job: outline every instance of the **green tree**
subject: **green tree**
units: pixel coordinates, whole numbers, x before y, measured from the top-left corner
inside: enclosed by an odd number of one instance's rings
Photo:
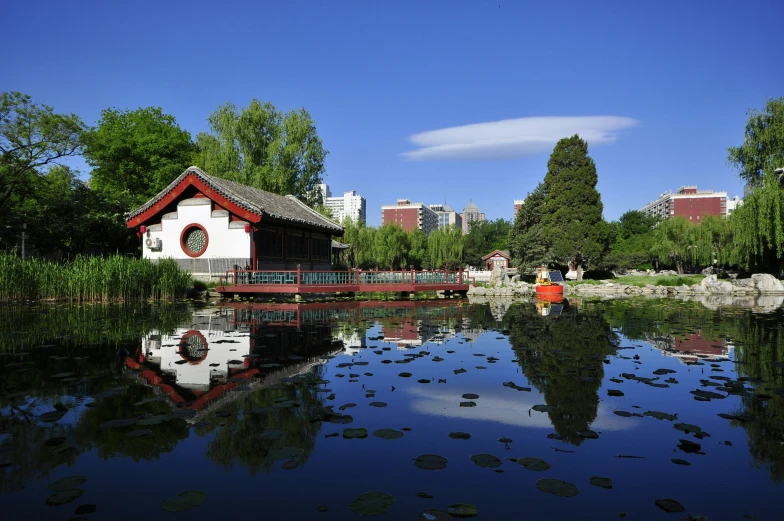
[[[550,260],[548,253],[549,248],[542,236],[542,213],[545,197],[544,183],[539,183],[533,192],[529,193],[525,200],[525,203],[517,213],[509,238],[510,251],[512,256],[513,264],[522,270],[531,271],[538,266],[547,265]]]
[[[346,258],[349,267],[356,268],[367,268],[375,264],[372,262],[373,256],[373,246],[375,233],[375,229],[367,226],[365,222],[361,220],[357,222],[347,217],[342,224],[344,228],[344,234],[340,241],[350,245],[346,254]]]
[[[16,92],[0,93],[0,209],[20,186],[43,174],[42,168],[48,165],[56,164],[60,159],[77,154],[81,149],[80,133],[83,129],[83,124],[80,118],[73,114],[67,115],[55,113],[53,108],[42,104],[34,103],[29,95]]]
[[[465,237],[462,233],[462,230],[456,226],[452,226],[448,228],[434,230],[428,237],[427,253],[428,259],[427,265],[431,268],[436,269],[447,267],[451,269],[457,269],[461,267],[463,262],[463,254]]]
[[[691,223],[681,216],[667,218],[659,224],[654,231],[654,245],[651,253],[658,258],[660,262],[675,266],[679,274],[683,274],[685,264],[693,262],[695,238],[695,225]]]
[[[577,280],[582,280],[582,269],[585,264],[598,262],[607,250],[609,238],[608,227],[602,216],[603,208],[600,195],[596,188],[598,177],[595,164],[588,154],[588,144],[577,135],[559,140],[548,162],[548,171],[544,179],[545,198],[542,211],[542,237],[549,246],[549,252],[555,262],[562,264],[574,263],[577,273]]]
[[[221,106],[207,117],[210,133],[198,133],[196,140],[197,149],[196,162],[210,174],[281,195],[293,195],[310,206],[322,203],[322,195],[318,187],[324,175],[326,152],[316,130],[316,124],[305,109],[283,113],[279,111],[270,103],[253,99],[248,107],[240,109],[230,103]]]
[[[728,163],[737,168],[742,179],[753,186],[762,186],[766,174],[771,174],[775,169],[784,167],[784,97],[766,100],[766,108],[762,112],[755,109],[748,109],[744,140],[741,146],[728,148]]]
[[[636,210],[631,210],[623,214],[618,221],[609,223],[611,240],[610,250],[600,264],[605,269],[646,269],[650,267],[651,253],[654,243],[653,230],[658,221],[657,217],[648,216]]]
[[[472,223],[470,231],[465,237],[464,256],[466,262],[471,265],[476,266],[482,266],[482,257],[497,249],[500,250],[509,250],[509,234],[512,228],[511,222],[500,218],[492,221],[482,221]]]
[[[422,269],[423,265],[426,261],[427,257],[428,238],[422,230],[418,228],[415,228],[408,232],[408,238],[409,248],[408,259],[409,263],[415,267],[415,269]]]
[[[140,205],[162,190],[188,167],[194,150],[190,134],[178,126],[174,117],[163,113],[161,108],[148,107],[129,111],[122,111],[110,108],[102,111],[101,118],[96,126],[83,134],[85,160],[92,168],[90,186],[121,202],[127,210]]]
[[[410,247],[408,234],[398,224],[385,224],[378,229],[375,235],[373,246],[374,258],[380,267],[386,268],[391,270],[404,268],[407,267],[407,263]]]
[[[728,219],[721,216],[704,215],[699,225],[695,227],[695,248],[694,256],[696,262],[702,265],[709,266],[713,265],[714,263],[718,266],[723,266],[731,262],[730,254],[732,253],[731,245],[733,241],[731,224]]]

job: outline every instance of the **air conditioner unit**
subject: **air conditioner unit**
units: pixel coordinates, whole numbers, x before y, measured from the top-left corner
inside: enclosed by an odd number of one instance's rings
[[[150,249],[161,249],[162,245],[162,242],[160,238],[147,238],[145,242],[145,245]]]

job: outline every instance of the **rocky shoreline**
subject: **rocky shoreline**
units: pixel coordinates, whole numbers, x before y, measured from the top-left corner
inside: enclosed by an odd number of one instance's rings
[[[600,296],[617,297],[643,295],[664,297],[669,296],[737,296],[784,295],[784,284],[772,275],[766,274],[754,274],[750,278],[729,280],[718,280],[716,275],[708,275],[699,283],[689,286],[657,286],[650,284],[643,287],[625,284],[621,278],[599,284],[582,284],[574,286],[564,285],[564,296]],[[475,296],[500,297],[531,296],[535,295],[535,285],[520,281],[517,277],[507,277],[499,276],[491,287],[471,286],[467,294]]]

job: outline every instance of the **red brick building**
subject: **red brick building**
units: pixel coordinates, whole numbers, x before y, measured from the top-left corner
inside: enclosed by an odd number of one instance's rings
[[[693,222],[699,222],[705,215],[728,216],[742,201],[737,197],[729,199],[726,191],[716,192],[712,190],[697,190],[697,186],[684,186],[673,192],[665,192],[656,200],[649,203],[639,211],[643,213],[664,218],[680,216]]]
[[[419,228],[427,235],[432,231],[438,229],[439,223],[438,214],[422,203],[411,203],[411,201],[406,199],[399,199],[396,205],[382,205],[382,225],[393,223],[400,225],[406,231],[410,231],[415,228]]]

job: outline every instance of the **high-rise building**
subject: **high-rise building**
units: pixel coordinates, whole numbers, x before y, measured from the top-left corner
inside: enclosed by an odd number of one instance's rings
[[[514,202],[514,211],[513,216],[516,216],[519,211],[525,202],[525,199],[515,199]]]
[[[688,220],[698,223],[704,215],[718,215],[727,216],[743,202],[738,196],[729,200],[726,191],[716,192],[709,190],[698,191],[696,186],[683,186],[674,192],[670,191],[664,193],[657,199],[649,203],[640,210],[643,214],[664,218],[682,216]]]
[[[464,234],[470,233],[471,225],[474,222],[481,222],[485,220],[485,214],[481,212],[479,208],[471,201],[464,209],[463,213],[461,214],[462,220],[463,230]]]
[[[419,228],[427,235],[438,228],[438,215],[432,210],[421,202],[413,203],[407,199],[399,199],[396,205],[382,205],[382,225],[391,223],[395,223],[399,225],[406,231],[410,231],[415,228]]]
[[[462,220],[461,215],[454,211],[452,208],[445,204],[433,204],[428,207],[438,215],[438,229],[445,229],[454,226],[462,231]]]
[[[366,199],[353,191],[344,192],[343,196],[337,197],[333,197],[328,185],[320,183],[319,187],[322,193],[324,205],[331,210],[333,219],[338,222],[342,222],[347,217],[355,222],[362,221],[366,221]]]

